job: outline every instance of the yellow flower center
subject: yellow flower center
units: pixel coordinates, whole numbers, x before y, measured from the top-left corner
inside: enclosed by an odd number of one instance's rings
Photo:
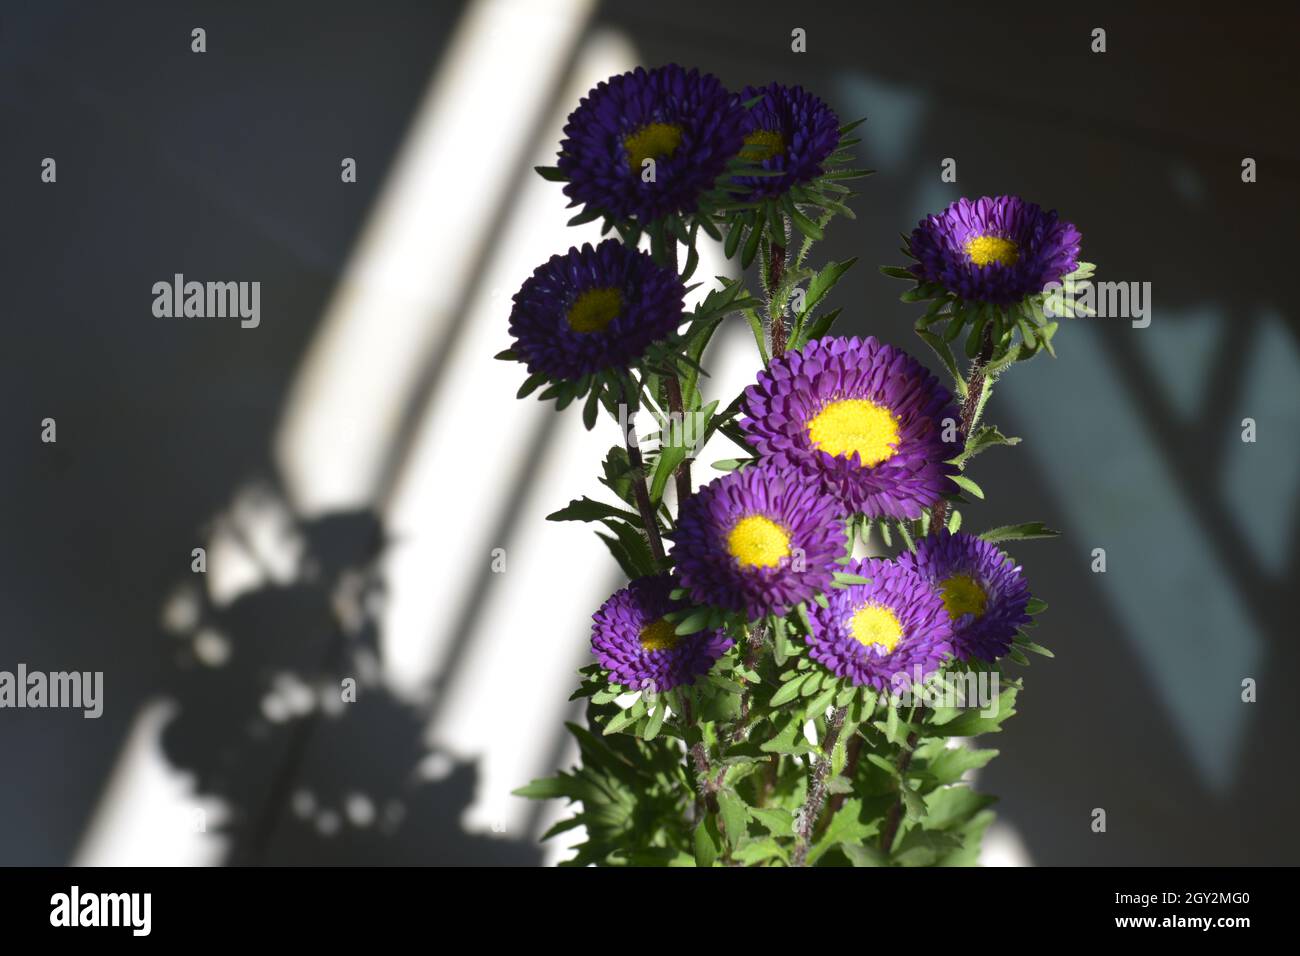
[[[611,321],[618,316],[622,308],[622,294],[617,288],[591,288],[580,294],[567,313],[567,321],[573,331],[584,334],[604,331]]]
[[[744,139],[743,157],[757,164],[774,156],[783,155],[786,150],[786,142],[781,132],[773,130],[764,130],[760,129],[749,133]]]
[[[1011,240],[995,236],[980,236],[968,240],[965,245],[965,251],[976,266],[983,268],[995,261],[1011,267],[1017,262],[1019,256],[1017,244]]]
[[[737,522],[728,535],[727,544],[728,551],[744,567],[772,567],[777,565],[782,558],[790,555],[790,537],[786,530],[770,519],[761,515],[750,515]]]
[[[864,467],[872,467],[895,456],[899,439],[899,421],[890,409],[868,400],[860,399],[847,399],[828,403],[808,424],[809,437],[813,445],[833,456],[849,458],[856,451]]]
[[[959,574],[948,578],[940,583],[943,603],[951,618],[956,619],[965,614],[969,613],[978,617],[983,615],[987,602],[987,595],[977,582],[970,576],[965,574]]]
[[[639,174],[646,159],[652,158],[656,159],[671,156],[680,144],[682,136],[682,129],[676,125],[661,123],[651,123],[626,136],[623,142],[627,153],[630,167],[633,172]]]
[[[879,604],[867,603],[857,610],[850,622],[850,631],[853,637],[865,646],[877,645],[887,653],[892,652],[902,637],[902,626],[895,613],[889,608]]]
[[[639,634],[639,642],[644,650],[649,651],[669,650],[675,646],[680,638],[675,632],[675,625],[661,617],[660,619],[644,627]]]

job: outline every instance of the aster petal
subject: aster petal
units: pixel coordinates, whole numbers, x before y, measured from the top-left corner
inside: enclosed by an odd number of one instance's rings
[[[733,643],[723,630],[706,631],[678,637],[670,648],[646,649],[641,640],[644,630],[661,621],[666,614],[684,606],[669,597],[677,584],[668,574],[636,579],[610,597],[593,616],[592,651],[601,666],[608,670],[611,681],[629,688],[665,692],[675,687],[692,683],[711,668]]]

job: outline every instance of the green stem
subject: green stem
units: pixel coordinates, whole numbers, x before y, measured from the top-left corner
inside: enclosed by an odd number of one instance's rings
[[[840,734],[846,714],[846,708],[841,707],[834,710],[828,720],[826,733],[822,745],[822,753],[815,763],[804,805],[799,818],[795,846],[791,856],[791,866],[805,866],[812,833],[825,802],[827,794],[827,782],[832,756]]]
[[[785,353],[787,335],[784,312],[784,303],[778,303],[777,298],[778,289],[784,276],[786,253],[785,245],[770,242],[765,264],[766,274],[767,306],[770,334],[769,352],[771,360],[775,360]]]
[[[633,492],[642,521],[650,550],[656,562],[663,562],[665,554],[657,522],[656,515],[647,490],[644,463],[635,435],[635,415],[632,399],[625,386],[624,393],[624,405],[627,410],[627,429],[624,436],[626,449],[631,469]]]
[[[980,352],[971,365],[966,397],[961,408],[958,430],[958,446],[963,445],[973,426],[982,403],[983,394],[987,385],[986,368],[993,353],[992,322],[985,325]],[[931,534],[937,534],[947,525],[948,501],[942,498],[932,507],[930,530]]]
[[[881,851],[887,855],[891,852],[893,843],[902,820],[903,802],[901,796],[889,809],[881,838]],[[913,732],[908,735],[906,748],[900,755],[897,766],[901,786],[905,785],[905,779],[919,738],[917,732]]]

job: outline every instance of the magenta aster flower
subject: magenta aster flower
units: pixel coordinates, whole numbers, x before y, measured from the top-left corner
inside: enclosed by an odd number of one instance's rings
[[[537,269],[516,294],[509,322],[516,356],[527,365],[530,373],[543,373],[554,380],[576,380],[603,369],[625,367],[637,361],[651,344],[672,334],[683,320],[684,285],[674,270],[658,266],[650,256],[611,238],[593,249],[589,244],[554,257]]]
[[[630,688],[664,692],[684,684],[689,684],[708,671],[733,643],[721,629],[680,636],[675,634],[675,624],[664,618],[669,612],[682,609],[683,605],[670,599],[670,593],[677,584],[667,575],[638,578],[611,596],[593,616],[592,650],[600,665],[608,670],[611,682]]]
[[[747,613],[752,619],[768,613],[782,615],[795,605],[832,586],[838,560],[846,551],[846,539],[837,501],[793,472],[784,473],[758,465],[717,478],[682,503],[672,553],[681,581],[697,603]]]
[[[1072,224],[1060,219],[1057,214],[1011,195],[957,200],[942,213],[924,218],[913,232],[909,242],[910,253],[919,261],[909,269],[919,280],[936,283],[963,300],[1007,306],[1040,292],[1049,283],[1060,279],[1077,269],[1081,235]]]
[[[846,570],[871,579],[870,583],[853,585],[828,592],[828,607],[813,606],[810,613],[811,633],[806,639],[811,657],[854,685],[869,685],[880,691],[895,691],[895,678],[921,682],[937,671],[952,653],[950,622],[941,600],[925,580],[909,568],[879,559],[854,560]]]
[[[950,395],[927,369],[906,353],[871,338],[854,338],[815,339],[798,352],[787,352],[771,364],[745,392],[742,429],[762,460],[781,468],[792,468],[811,479],[821,481],[850,511],[876,517],[915,518],[954,487],[948,477],[957,470],[945,462],[958,454],[961,446],[943,441],[944,419],[958,420]]]
[[[762,96],[747,112],[744,142],[748,148],[741,157],[765,170],[784,171],[782,176],[738,177],[737,182],[750,187],[752,191],[742,197],[747,200],[779,196],[794,186],[811,181],[824,172],[823,163],[835,150],[840,140],[838,116],[822,100],[798,86],[789,87],[774,83],[762,88],[746,87],[739,96],[742,104]]]
[[[673,64],[647,70],[639,68],[596,85],[568,118],[557,164],[572,205],[584,204],[589,210],[621,220],[634,217],[644,223],[675,213],[692,213],[705,193],[711,190],[743,143],[745,112],[737,96],[727,91],[716,77]],[[646,159],[654,159],[654,181],[645,181],[643,164]]]
[[[904,552],[898,558],[899,563],[919,574],[938,594],[952,622],[954,651],[961,659],[991,662],[1008,652],[1019,627],[1030,620],[1026,608],[1031,596],[1020,567],[1007,555],[992,544],[972,535],[943,531],[916,541],[916,553]]]

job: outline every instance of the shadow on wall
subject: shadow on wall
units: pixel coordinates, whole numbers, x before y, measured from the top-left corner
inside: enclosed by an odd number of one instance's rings
[[[179,707],[162,734],[167,759],[195,776],[200,799],[218,798],[224,809],[218,835],[226,839],[230,864],[401,864],[536,865],[542,857],[536,845],[464,832],[460,819],[475,797],[475,764],[455,760],[424,743],[429,709],[397,698],[381,685],[375,622],[384,591],[375,569],[384,544],[378,519],[366,511],[338,513],[303,522],[293,517],[279,496],[264,488],[246,489],[214,530],[213,590],[240,589],[227,603],[215,603],[208,590],[186,585],[172,594],[163,616],[173,666],[164,691]]]

